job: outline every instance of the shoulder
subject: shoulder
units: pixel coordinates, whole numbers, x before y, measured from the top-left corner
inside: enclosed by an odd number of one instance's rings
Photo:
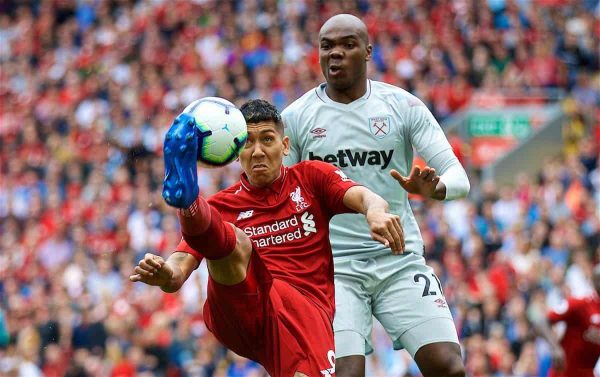
[[[299,116],[305,111],[323,101],[318,97],[317,91],[319,87],[315,87],[307,92],[299,98],[293,102],[284,109],[281,114],[285,121],[291,118]]]
[[[207,198],[207,200],[211,205],[218,206],[224,205],[227,203],[231,203],[233,198],[235,198],[242,188],[241,184],[238,180],[238,182],[225,189],[222,190],[214,194]]]
[[[600,302],[597,297],[593,296],[588,296],[580,298],[575,298],[569,299],[573,301],[573,305],[579,308],[589,308],[594,307],[600,304]]]
[[[569,305],[574,307],[578,306],[585,305],[588,300],[587,298],[578,298],[572,297],[567,300],[567,301],[569,304]]]
[[[325,170],[333,170],[337,169],[335,166],[329,163],[317,160],[304,160],[300,162],[289,168],[290,171],[301,172],[312,171],[316,169],[320,171]]]
[[[567,305],[568,311],[573,312],[578,312],[587,305],[587,299],[583,298],[576,298],[572,297],[567,300]]]
[[[303,160],[292,166],[288,168],[290,174],[300,180],[307,179],[320,176],[325,175],[339,169],[333,165],[329,163],[317,160]]]
[[[374,80],[370,80],[372,88],[371,89],[374,95],[387,100],[391,100],[397,104],[406,107],[425,106],[422,100],[421,100],[416,96],[402,88],[386,83]]]

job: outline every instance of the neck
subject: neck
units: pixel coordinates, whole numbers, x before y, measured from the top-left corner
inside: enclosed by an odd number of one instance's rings
[[[330,85],[326,85],[325,90],[328,97],[332,100],[340,103],[347,104],[352,102],[364,96],[367,90],[367,82],[366,78],[359,81],[351,87],[347,89],[342,90],[338,90],[334,88]]]

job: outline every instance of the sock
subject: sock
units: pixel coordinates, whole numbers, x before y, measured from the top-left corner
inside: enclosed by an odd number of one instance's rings
[[[229,223],[224,222],[219,212],[205,201],[202,197],[198,197],[187,210],[177,210],[183,236],[188,245],[208,259],[220,259],[227,256],[233,252],[237,241],[235,231]]]

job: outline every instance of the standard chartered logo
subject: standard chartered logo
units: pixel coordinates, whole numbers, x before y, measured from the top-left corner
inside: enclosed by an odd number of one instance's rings
[[[314,220],[313,219],[313,215],[307,212],[304,212],[301,217],[301,221],[303,225],[304,233],[305,236],[307,236],[311,233],[316,233],[316,229]]]
[[[312,233],[317,233],[316,224],[314,220],[314,216],[308,212],[304,212],[298,219],[298,215],[294,215],[290,218],[259,226],[254,226],[246,227],[242,230],[249,236],[256,247],[267,247],[282,244],[286,242],[297,240],[310,235]],[[269,233],[279,232],[279,234],[271,234]]]

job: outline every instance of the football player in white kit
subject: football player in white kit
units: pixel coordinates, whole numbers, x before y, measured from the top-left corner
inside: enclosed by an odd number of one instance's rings
[[[421,100],[398,87],[367,79],[367,62],[371,56],[372,47],[369,43],[365,24],[355,16],[342,14],[331,18],[322,26],[319,36],[320,63],[326,82],[308,92],[285,109],[282,114],[290,142],[290,154],[285,163],[291,165],[303,160],[322,160],[337,165],[347,177],[363,184],[390,202],[390,211],[401,217],[405,243],[405,252],[399,257],[371,238],[367,224],[360,215],[350,214],[336,216],[330,223],[330,238],[333,249],[335,266],[336,310],[334,325],[336,348],[336,375],[341,376],[365,376],[365,355],[373,351],[370,340],[373,315],[379,320],[391,338],[395,349],[405,348],[415,360],[425,377],[464,376],[465,372],[455,326],[439,282],[432,268],[426,265],[423,255],[423,241],[408,200],[408,192],[440,200],[450,200],[467,196],[470,187],[466,173],[454,154],[439,124]],[[428,165],[423,168],[413,167],[413,146]]]

